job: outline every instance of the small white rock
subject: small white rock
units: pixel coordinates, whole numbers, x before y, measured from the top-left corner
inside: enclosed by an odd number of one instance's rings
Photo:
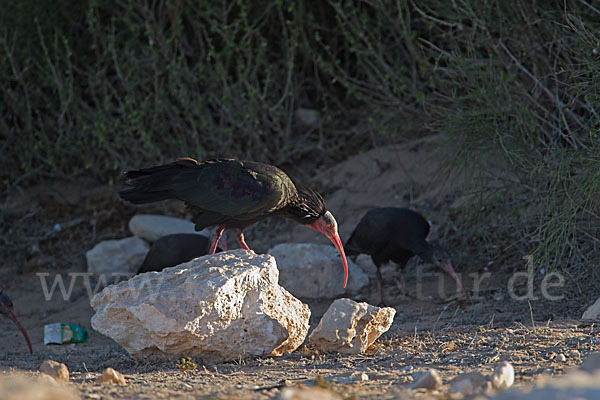
[[[196,231],[194,223],[185,219],[161,215],[143,214],[137,214],[130,219],[129,224],[130,231],[136,236],[152,242],[163,236],[180,233],[192,233],[203,234],[210,237],[209,231],[205,229],[201,231]]]
[[[567,358],[564,354],[561,353],[557,355],[556,360],[559,362],[564,362],[562,363],[566,362]]]
[[[494,388],[498,390],[504,390],[512,386],[514,382],[514,369],[512,365],[507,361],[502,361],[496,368],[491,377],[491,380]]]
[[[429,370],[422,372],[416,376],[414,382],[407,386],[412,389],[421,389],[433,390],[437,389],[442,386],[442,380],[437,370],[433,369],[429,369]]]
[[[115,370],[112,368],[107,368],[103,373],[97,380],[97,382],[102,383],[111,383],[121,385],[127,385],[126,380],[124,376],[119,372]]]
[[[358,303],[350,299],[343,298],[334,301],[323,316],[318,325],[311,334],[309,338],[310,343],[319,350],[326,352],[337,352],[349,354],[357,354],[365,351],[378,337],[389,329],[395,316],[396,310],[390,307],[379,308],[363,302]]]
[[[69,371],[66,365],[62,363],[57,362],[53,360],[46,360],[40,365],[39,369],[41,372],[52,377],[57,381],[64,382],[69,382]]]
[[[143,261],[149,249],[148,243],[137,237],[133,236],[119,240],[107,240],[99,243],[86,253],[88,272],[92,273],[97,276],[105,275],[107,279],[116,274],[130,275],[135,274]]]

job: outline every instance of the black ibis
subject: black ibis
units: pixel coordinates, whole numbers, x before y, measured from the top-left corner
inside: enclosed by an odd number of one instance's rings
[[[207,254],[209,247],[209,239],[205,236],[198,234],[173,234],[162,236],[153,243],[137,273],[142,273],[152,271],[160,271],[165,268],[175,266],[193,259]],[[221,251],[218,247],[216,251]]]
[[[377,283],[380,300],[383,304],[382,281],[380,266],[390,261],[396,262],[401,270],[412,256],[417,255],[425,262],[437,265],[454,279],[466,298],[467,296],[461,280],[454,270],[451,260],[446,251],[437,245],[429,243],[425,240],[430,230],[430,226],[427,220],[420,214],[407,208],[385,207],[370,210],[365,214],[344,246],[348,256],[354,256],[360,254],[369,254],[377,268]]]
[[[193,220],[196,231],[212,226],[217,226],[208,253],[214,254],[219,240],[225,228],[233,228],[237,229],[237,240],[243,249],[250,250],[244,239],[243,229],[260,219],[271,215],[284,217],[294,222],[305,225],[323,234],[331,240],[342,258],[345,276],[344,288],[348,277],[347,262],[334,217],[326,208],[322,196],[308,186],[297,185],[280,169],[271,165],[255,162],[230,159],[217,159],[200,162],[186,156],[171,163],[143,169],[125,172],[126,183],[130,188],[120,192],[121,198],[136,204],[141,204],[170,199],[178,199],[185,202],[194,214]]]
[[[32,354],[32,345],[28,334],[24,327],[21,324],[17,317],[12,301],[6,293],[3,287],[0,286],[0,313],[12,321],[22,333],[27,343],[29,350],[30,354]]]

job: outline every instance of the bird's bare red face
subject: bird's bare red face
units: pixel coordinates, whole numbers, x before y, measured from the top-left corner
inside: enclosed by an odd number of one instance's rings
[[[328,210],[325,214],[312,223],[307,225],[311,228],[323,234],[330,239],[338,251],[342,259],[343,263],[345,276],[344,281],[344,288],[346,287],[348,278],[348,271],[347,260],[345,254],[338,232],[338,228],[337,223],[335,219],[331,213]]]

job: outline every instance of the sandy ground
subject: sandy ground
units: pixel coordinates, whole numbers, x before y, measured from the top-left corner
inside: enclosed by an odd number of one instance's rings
[[[482,282],[470,303],[454,297],[454,284],[448,276],[443,279],[444,289],[440,292],[437,281],[422,280],[422,275],[433,268],[413,259],[401,277],[393,266],[384,267],[385,297],[397,311],[393,327],[364,355],[319,354],[306,345],[292,354],[275,358],[267,357],[220,364],[206,364],[196,358],[197,369],[185,373],[178,367],[177,360],[133,359],[113,341],[93,331],[90,325],[91,310],[88,294],[80,278],[74,283],[71,295],[65,301],[58,290],[50,300],[45,299],[39,273],[49,273],[48,285],[56,273],[85,272],[85,252],[101,240],[128,236],[127,220],[137,212],[158,212],[174,215],[186,215],[181,204],[169,203],[136,209],[117,200],[115,187],[90,188],[69,182],[54,182],[45,187],[14,191],[3,201],[3,257],[6,261],[0,268],[0,273],[23,324],[29,332],[33,343],[34,355],[27,354],[24,340],[9,320],[0,320],[0,378],[16,371],[35,374],[41,362],[49,358],[66,364],[71,372],[72,385],[82,398],[99,399],[127,398],[146,399],[165,398],[248,399],[275,398],[284,387],[320,384],[329,387],[346,398],[437,398],[445,393],[447,385],[434,394],[406,390],[415,372],[431,368],[439,370],[445,382],[460,373],[475,370],[489,374],[500,360],[507,360],[514,364],[518,386],[541,374],[561,374],[570,366],[579,364],[587,354],[598,351],[600,330],[592,324],[579,321],[579,309],[536,301],[515,301],[508,296],[507,285],[511,273],[524,268],[523,254],[495,256],[487,250],[474,255],[454,244],[460,243],[457,214],[468,200],[457,185],[442,185],[436,172],[445,157],[434,138],[368,152],[318,174],[313,182],[327,197],[328,205],[340,224],[341,238],[346,239],[366,210],[379,206],[410,206],[424,213],[433,223],[430,237],[451,249],[458,270],[462,272],[467,290],[475,287],[471,273],[490,272],[490,278]],[[322,238],[304,227],[291,227],[286,221],[272,220],[259,223],[247,231],[247,241],[259,253],[280,242],[321,242]],[[43,325],[55,322],[78,323],[90,332],[90,342],[76,345],[44,346]],[[94,383],[95,379],[108,366],[126,374],[128,386]],[[354,299],[377,304],[376,286],[374,282]],[[331,301],[310,304],[316,323]],[[372,277],[374,271],[365,257],[358,260]],[[521,294],[527,284],[521,281],[516,287]],[[466,174],[454,182],[469,182]],[[566,361],[558,361],[557,354],[566,355]],[[60,231],[53,226],[61,223]]]

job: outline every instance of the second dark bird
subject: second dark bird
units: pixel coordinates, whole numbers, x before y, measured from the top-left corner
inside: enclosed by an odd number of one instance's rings
[[[384,303],[382,288],[382,280],[380,266],[392,260],[400,269],[404,268],[410,258],[417,254],[424,262],[436,264],[454,279],[466,298],[467,295],[460,278],[456,273],[448,254],[440,247],[425,241],[431,227],[428,222],[421,214],[406,208],[387,207],[373,209],[365,214],[344,246],[347,255],[352,256],[360,254],[369,254],[377,268],[377,281],[380,303]]]
[[[126,184],[132,188],[119,192],[122,198],[136,204],[141,204],[170,199],[183,200],[194,214],[193,220],[196,231],[212,226],[218,226],[210,243],[209,254],[214,254],[220,238],[225,228],[233,228],[237,230],[237,239],[243,249],[250,250],[244,239],[243,229],[257,221],[268,216],[280,216],[313,229],[328,237],[337,249],[342,259],[345,274],[344,287],[346,286],[348,275],[346,256],[338,232],[337,224],[332,214],[326,209],[324,200],[317,192],[306,186],[298,186],[280,169],[271,165],[254,162],[231,159],[221,159],[199,162],[191,158],[181,158],[172,163],[125,173]]]
[[[161,271],[165,268],[172,267],[189,261],[196,258],[207,254],[209,247],[209,239],[203,235],[197,234],[187,234],[173,234],[160,237],[153,243],[137,273],[143,273],[153,271]],[[216,252],[222,251],[217,246]]]

